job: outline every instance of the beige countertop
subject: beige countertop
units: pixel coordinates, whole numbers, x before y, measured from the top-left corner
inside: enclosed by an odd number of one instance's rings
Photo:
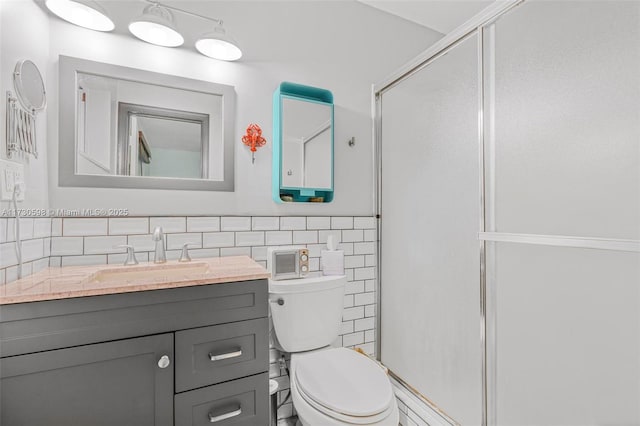
[[[266,269],[247,256],[235,256],[214,258],[195,259],[190,262],[181,263],[176,261],[169,261],[163,264],[143,263],[133,266],[110,265],[51,267],[28,277],[0,286],[0,305],[81,297],[183,287],[270,278],[270,274]]]

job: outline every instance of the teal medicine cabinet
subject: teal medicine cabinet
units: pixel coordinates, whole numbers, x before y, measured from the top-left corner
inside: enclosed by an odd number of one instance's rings
[[[333,201],[334,177],[333,169],[334,159],[334,115],[333,94],[327,90],[283,81],[274,93],[273,100],[273,197],[277,203],[292,202],[329,202]]]

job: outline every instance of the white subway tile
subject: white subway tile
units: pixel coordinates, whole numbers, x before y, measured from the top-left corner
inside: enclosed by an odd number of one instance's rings
[[[318,243],[318,231],[293,231],[293,244],[313,244]]]
[[[367,355],[374,357],[375,357],[375,345],[372,343],[363,343],[361,344],[357,344],[357,347],[364,351]]]
[[[365,266],[368,267],[373,267],[377,265],[377,256],[375,255],[365,255]]]
[[[235,236],[233,232],[217,232],[213,233],[203,233],[203,248],[229,247],[235,247]]]
[[[34,218],[20,218],[20,237],[22,241],[34,238]]]
[[[364,292],[364,281],[350,281],[352,282],[347,282],[345,288],[345,294],[349,294],[362,293]]]
[[[80,256],[62,256],[62,266],[68,266],[91,265],[101,265],[107,263],[107,255],[84,255]]]
[[[361,280],[374,279],[375,277],[375,273],[376,269],[372,267],[368,267],[370,268],[358,268],[354,270],[354,279],[357,280]]]
[[[364,318],[364,307],[360,306],[356,306],[358,307],[346,308],[343,311],[343,318],[342,316],[343,321],[353,320],[357,319]]]
[[[5,271],[5,281],[7,284],[17,280],[18,278],[18,267],[16,266],[11,266],[13,267],[6,268]]]
[[[320,269],[320,259],[318,258],[309,258],[309,270],[313,272],[315,271],[319,271]]]
[[[121,235],[144,234],[149,234],[149,218],[142,218],[132,217],[130,218],[110,218],[108,224],[109,230],[108,228],[109,235]]]
[[[179,234],[167,234],[167,244],[166,248],[169,250],[181,250],[184,244],[189,244],[189,248],[202,248],[202,233],[181,233]]]
[[[320,257],[321,255],[321,251],[327,249],[325,244],[309,244],[306,246],[309,252],[309,257]]]
[[[127,253],[119,253],[115,254],[107,254],[107,264],[117,264],[124,265],[125,260],[129,257]],[[149,252],[136,252],[135,255],[138,262],[143,263],[149,261]]]
[[[84,236],[107,235],[108,223],[106,218],[65,218],[63,221],[63,236]]]
[[[348,268],[350,269],[345,269],[345,275],[348,283],[349,282],[353,282],[354,280],[354,269]]]
[[[0,244],[0,268],[5,268],[14,265],[18,263],[17,259],[16,246],[14,242],[10,242],[8,243]]]
[[[34,220],[34,225],[33,238],[43,238],[51,236],[51,225],[52,221],[51,218],[38,218]]]
[[[375,288],[376,280],[374,279],[370,280],[365,280],[365,291],[367,292],[371,292],[375,291]]]
[[[372,230],[366,229],[368,230],[364,230],[364,241],[370,242],[377,241],[377,232],[376,230]]]
[[[44,238],[43,241],[44,257],[49,257],[51,254],[51,239],[49,236],[48,238]]]
[[[307,217],[307,230],[326,230],[331,229],[331,217]]]
[[[6,231],[3,237],[3,242],[10,242],[15,241],[15,219],[11,218],[10,217],[7,221]]]
[[[288,245],[292,244],[292,231],[266,231],[266,246],[284,245]]]
[[[306,230],[306,217],[280,217],[280,230]]]
[[[204,249],[194,249],[189,251],[190,255],[193,259],[202,258],[208,258],[219,257],[220,255],[220,249],[216,248],[206,248]]]
[[[354,243],[341,243],[339,244],[338,245],[338,250],[342,250],[343,251],[345,256],[350,256],[354,254]]]
[[[370,330],[375,328],[375,319],[373,318],[361,318],[363,319],[358,319],[354,321],[354,331],[359,331]]]
[[[343,321],[341,327],[341,329],[340,334],[343,335],[351,333],[355,332],[354,331],[354,321]]]
[[[369,343],[370,342],[375,342],[375,330],[373,329],[368,329],[370,330],[365,330],[365,342]]]
[[[5,279],[6,275],[6,269],[0,269],[0,285],[2,285],[6,283]]]
[[[363,230],[343,230],[342,233],[342,242],[360,242],[364,241],[364,237]]]
[[[369,293],[365,293],[355,294],[355,304],[356,306],[361,305],[366,305],[375,303],[375,295],[374,291]]]
[[[365,308],[365,317],[375,317],[376,313],[376,305],[366,305]]]
[[[329,235],[333,235],[335,243],[339,243],[341,242],[342,234],[340,230],[320,230],[319,232],[318,230],[319,239],[318,243],[322,243],[326,244]]]
[[[251,256],[251,248],[249,247],[234,247],[232,248],[222,248],[220,251],[220,255],[221,257],[228,256]]]
[[[372,242],[363,242],[361,243],[354,243],[354,254],[375,254],[376,248],[376,244]]]
[[[7,234],[8,220],[7,218],[0,218],[0,244],[8,242]]]
[[[221,231],[251,231],[251,217],[221,217]]]
[[[63,222],[61,218],[52,218],[51,236],[62,236],[62,231],[63,227],[62,222]]]
[[[354,220],[354,228],[357,229],[375,229],[376,227],[376,219],[373,217],[355,217]]]
[[[220,232],[220,217],[187,217],[187,232]]]
[[[257,231],[262,231],[279,230],[280,221],[280,217],[252,217],[252,230]]]
[[[349,308],[354,306],[354,295],[350,294],[352,295],[345,295],[343,301],[343,308]]]
[[[364,256],[360,255],[358,256],[345,256],[344,263],[345,268],[358,268],[366,266],[364,265],[365,261]]]
[[[256,261],[256,263],[257,263],[261,266],[266,269],[267,268],[267,264],[266,260],[264,261]]]
[[[151,251],[155,250],[155,240],[154,242],[151,234],[147,234],[145,235],[131,235],[127,236],[127,244],[133,246],[135,252]]]
[[[52,237],[51,244],[51,255],[54,256],[77,255],[82,255],[84,246],[83,241],[83,237]]]
[[[236,232],[235,239],[236,237],[236,246],[240,247],[249,246],[257,246],[265,244],[265,236],[264,232],[260,231],[255,231],[251,232]]]
[[[331,217],[331,229],[353,229],[354,223],[353,217]]]
[[[84,255],[99,254],[121,253],[126,252],[126,248],[118,248],[118,246],[127,244],[127,236],[96,236],[92,237],[84,237]]]
[[[186,232],[186,217],[151,217],[149,224],[149,231],[152,235],[155,229],[158,226],[162,227],[163,233],[182,233]]]
[[[266,261],[267,259],[267,249],[266,245],[261,247],[252,247],[251,257],[256,261]]]
[[[52,267],[60,267],[61,265],[61,257],[53,256],[49,258],[49,266]]]
[[[22,241],[22,258],[23,262],[29,262],[35,260],[40,259],[44,257],[44,244],[43,239],[31,239],[33,240]]]
[[[342,336],[343,340],[343,346],[350,346],[362,344],[364,343],[364,332],[354,332],[356,333],[346,334]]]

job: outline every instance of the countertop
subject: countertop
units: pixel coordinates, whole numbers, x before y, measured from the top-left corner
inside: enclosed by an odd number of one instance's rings
[[[222,283],[270,278],[270,272],[247,256],[226,257],[195,259],[187,263],[169,261],[163,264],[143,263],[134,266],[108,265],[51,267],[25,278],[0,286],[0,305],[112,294],[153,290]],[[103,274],[113,274],[133,272],[141,276],[132,278],[110,277]],[[168,276],[162,276],[162,269],[169,271]]]

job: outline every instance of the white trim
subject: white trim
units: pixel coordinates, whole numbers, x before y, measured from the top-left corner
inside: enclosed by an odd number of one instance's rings
[[[603,238],[565,236],[547,235],[523,234],[489,232],[479,232],[478,235],[479,240],[488,241],[544,245],[605,250],[632,252],[640,252],[640,240],[607,239]]]
[[[460,40],[464,38],[471,32],[495,19],[509,9],[525,0],[507,0],[505,1],[496,1],[438,41],[430,47],[399,68],[391,74],[374,85],[374,92],[377,93],[381,92],[388,88],[404,77],[420,68],[428,61]]]

